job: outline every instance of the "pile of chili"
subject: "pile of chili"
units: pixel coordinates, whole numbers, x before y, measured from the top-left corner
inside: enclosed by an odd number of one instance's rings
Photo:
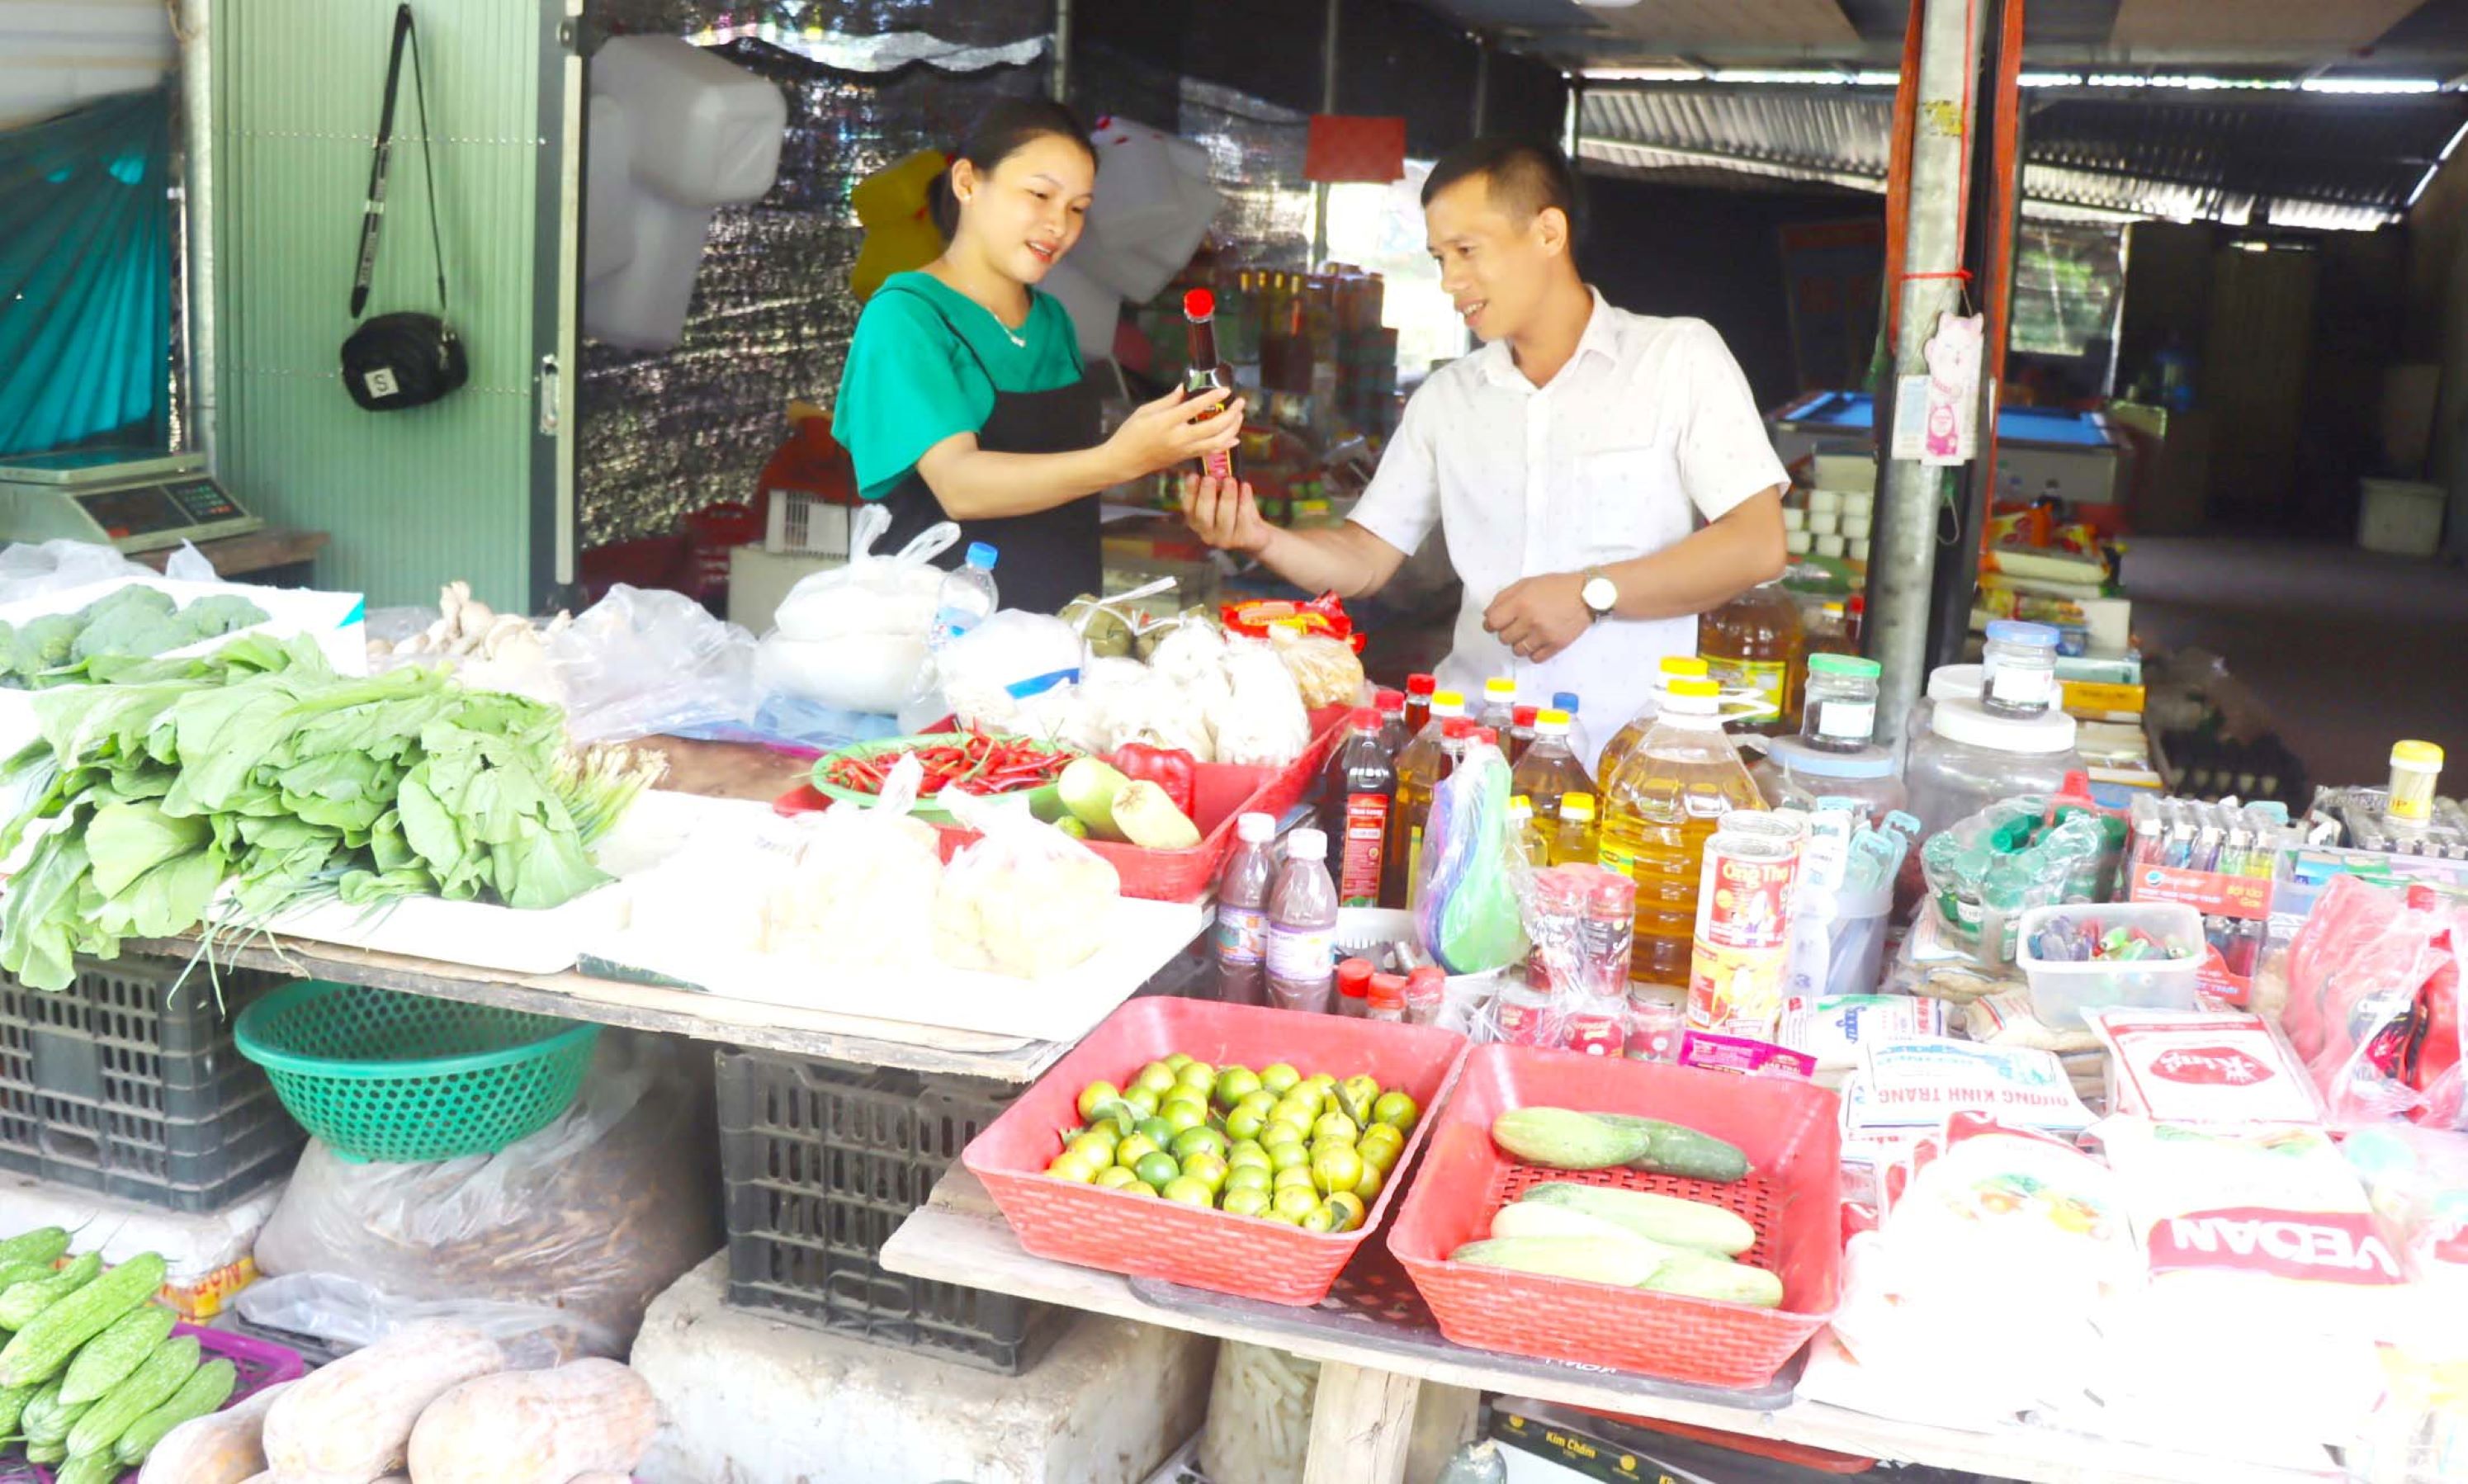
[[[924,769],[920,797],[932,797],[948,787],[956,786],[972,794],[994,795],[1040,788],[1054,782],[1075,755],[1032,741],[1000,738],[971,732],[950,742],[905,749],[917,756]],[[887,750],[868,756],[840,756],[829,760],[823,771],[824,783],[864,794],[879,794],[903,751]]]

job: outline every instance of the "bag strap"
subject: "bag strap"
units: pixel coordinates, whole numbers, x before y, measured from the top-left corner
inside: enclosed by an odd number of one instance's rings
[[[420,125],[441,319],[447,309],[447,285],[436,193],[431,117],[425,103],[424,81],[411,7],[405,0],[397,11],[351,302],[351,316],[356,321],[365,310],[378,256],[400,86],[405,55],[408,49]]]

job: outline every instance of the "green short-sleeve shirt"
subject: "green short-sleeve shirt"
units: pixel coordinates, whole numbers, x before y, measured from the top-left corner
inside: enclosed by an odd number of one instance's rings
[[[993,412],[995,392],[1033,393],[1075,384],[1085,374],[1072,321],[1059,300],[1035,292],[1019,344],[989,310],[926,272],[892,275],[863,309],[851,345],[834,415],[834,434],[852,456],[863,498],[880,499],[909,474],[925,452],[950,436],[981,428]]]

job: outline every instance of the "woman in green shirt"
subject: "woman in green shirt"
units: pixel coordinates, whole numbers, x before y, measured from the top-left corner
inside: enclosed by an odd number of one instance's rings
[[[978,123],[935,191],[935,216],[948,245],[926,269],[888,278],[859,317],[834,412],[834,434],[852,455],[862,497],[884,502],[894,518],[883,547],[895,548],[939,520],[959,521],[964,537],[945,559],[955,564],[970,541],[986,541],[1001,552],[997,582],[1005,606],[1050,613],[1101,584],[1097,491],[1231,447],[1240,431],[1242,402],[1221,408],[1223,391],[1186,400],[1180,391],[1140,407],[1111,438],[1099,439],[1098,396],[1085,375],[1068,311],[1033,287],[1081,236],[1095,181],[1096,159],[1085,129],[1068,110],[1051,102],[1017,100],[996,104]]]

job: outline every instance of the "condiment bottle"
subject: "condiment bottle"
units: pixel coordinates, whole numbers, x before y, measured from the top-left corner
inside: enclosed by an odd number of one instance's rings
[[[1277,864],[1273,849],[1276,820],[1265,812],[1245,813],[1238,819],[1238,844],[1221,875],[1216,934],[1219,999],[1231,1003],[1258,1005],[1267,1003],[1264,986],[1265,957],[1268,942],[1268,906]]]
[[[1399,785],[1396,768],[1379,737],[1380,723],[1377,709],[1360,706],[1351,714],[1349,733],[1332,757],[1321,782],[1320,826],[1338,850],[1337,876],[1340,906],[1378,906],[1382,891],[1384,857]]]
[[[1405,977],[1405,998],[1407,1023],[1421,1025],[1436,1025],[1445,1011],[1446,990],[1446,975],[1438,966],[1426,964],[1413,969]]]
[[[1393,763],[1410,742],[1412,734],[1406,730],[1404,715],[1405,704],[1405,693],[1391,689],[1381,689],[1376,692],[1374,703],[1381,721],[1379,736],[1383,752]]]
[[[1405,1018],[1405,982],[1403,976],[1391,974],[1372,975],[1368,982],[1368,999],[1365,1017],[1371,1020],[1401,1024]]]
[[[1485,682],[1481,707],[1474,719],[1479,725],[1490,728],[1501,736],[1506,736],[1514,726],[1517,688],[1513,677],[1492,677]]]
[[[1772,736],[1795,730],[1800,722],[1797,685],[1802,675],[1805,642],[1798,605],[1777,580],[1750,588],[1721,606],[1699,616],[1698,651],[1708,661],[1713,677],[1725,685],[1758,692],[1764,706],[1741,719],[1741,728]]]
[[[1580,695],[1572,692],[1559,692],[1552,695],[1551,707],[1567,713],[1570,719],[1568,738],[1571,749],[1580,760],[1591,758],[1590,739],[1582,719]]]
[[[1269,898],[1265,978],[1268,1003],[1272,1007],[1324,1014],[1333,1008],[1335,967],[1335,929],[1338,908],[1336,888],[1326,865],[1329,842],[1320,830],[1306,828],[1291,832],[1285,859]]]
[[[1671,679],[1657,720],[1611,782],[1601,832],[1600,864],[1634,879],[1636,889],[1632,980],[1679,988],[1688,983],[1705,844],[1729,810],[1763,808],[1763,802],[1720,718],[1720,687],[1710,679]]]
[[[1367,960],[1357,956],[1338,961],[1335,970],[1336,1011],[1340,1016],[1361,1017],[1365,1016],[1374,974],[1373,965]]]
[[[1514,709],[1512,723],[1508,734],[1507,756],[1512,767],[1522,758],[1535,740],[1535,728],[1540,707],[1520,705]]]
[[[1426,674],[1415,674],[1408,676],[1405,699],[1405,722],[1409,739],[1420,736],[1431,718],[1432,700],[1436,688],[1435,676]]]
[[[1675,678],[1707,678],[1710,670],[1704,659],[1690,655],[1664,657],[1658,662],[1659,677],[1656,691],[1638,710],[1635,716],[1614,734],[1596,762],[1597,777],[1607,795],[1621,765],[1634,753],[1658,716],[1660,695]]]

